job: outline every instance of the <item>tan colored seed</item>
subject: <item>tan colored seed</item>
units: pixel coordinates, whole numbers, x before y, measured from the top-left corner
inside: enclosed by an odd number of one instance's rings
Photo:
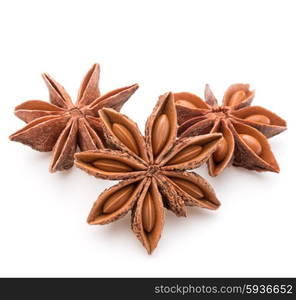
[[[201,199],[205,196],[204,195],[201,189],[195,184],[187,180],[186,180],[179,178],[172,178],[172,179],[174,182],[176,184],[183,190],[191,196],[196,199]]]
[[[246,98],[246,93],[242,90],[238,90],[240,91],[236,91],[231,97],[229,101],[228,106],[235,106],[243,102]]]
[[[202,147],[198,145],[191,145],[183,149],[178,153],[173,158],[169,160],[168,164],[177,164],[187,162],[195,158],[201,153],[202,149]]]
[[[116,211],[123,206],[123,205],[130,197],[133,190],[133,185],[128,185],[123,188],[117,191],[110,196],[106,201],[103,206],[103,210],[102,208],[103,213],[108,214],[112,213]]]
[[[213,157],[214,161],[218,163],[219,162],[223,161],[226,156],[228,151],[228,147],[226,139],[223,136],[221,140],[221,141],[217,148],[217,150],[213,153]]]
[[[170,131],[170,127],[169,120],[166,114],[161,114],[155,122],[153,129],[152,136],[152,143],[153,151],[154,155],[158,155],[161,151],[166,143],[169,136]]]
[[[144,200],[142,210],[142,217],[143,227],[145,231],[149,233],[152,231],[155,224],[155,219],[156,217],[155,212],[155,208],[153,200],[151,195],[150,192],[147,192],[147,193]]]
[[[251,115],[244,119],[246,120],[260,123],[265,124],[270,124],[271,122],[269,118],[263,115],[257,114],[253,114],[255,115]]]
[[[254,137],[250,135],[244,134],[240,134],[241,139],[258,155],[260,155],[262,152],[262,147],[258,140]]]
[[[175,104],[177,105],[184,106],[191,109],[197,109],[197,107],[191,102],[187,100],[177,100]]]
[[[136,154],[139,155],[139,152],[137,144],[132,134],[124,125],[117,123],[113,123],[112,128],[113,133],[114,133],[119,140],[131,150]]]
[[[101,170],[109,172],[125,172],[132,171],[132,168],[126,164],[122,162],[109,159],[98,159],[92,163],[95,167]]]

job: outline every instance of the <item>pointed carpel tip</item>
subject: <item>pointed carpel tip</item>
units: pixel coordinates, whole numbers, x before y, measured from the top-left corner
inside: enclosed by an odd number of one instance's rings
[[[210,93],[208,94],[213,94],[213,93],[211,89],[209,84],[207,82],[205,85],[204,93],[206,94]]]
[[[164,97],[164,101],[169,101],[167,102],[171,101],[174,105],[175,100],[174,102],[174,96],[172,92],[170,91],[168,92],[163,95]]]
[[[167,92],[166,92],[160,95],[160,97],[166,98],[173,92],[169,91]]]
[[[88,217],[86,223],[87,221],[87,224],[91,225],[95,225],[94,222],[93,218],[90,216]]]
[[[52,80],[52,79],[50,75],[47,73],[42,73],[41,75],[46,84],[49,82],[50,84]]]
[[[151,249],[151,247],[149,244],[149,248],[146,248],[147,253],[150,255],[151,255],[154,249]]]
[[[101,220],[98,220],[98,217],[94,216],[92,216],[90,215],[87,220],[87,223],[90,225],[101,225],[103,224],[99,221]]]
[[[274,168],[274,172],[278,174],[279,172],[280,174],[280,169],[281,168],[278,167]]]
[[[216,198],[215,202],[207,200],[206,202],[207,202],[205,206],[202,208],[210,209],[208,210],[214,211],[218,209],[221,205],[220,201],[217,199]]]
[[[167,94],[166,100],[167,102],[166,106],[168,104],[172,107],[173,111],[173,115],[174,115],[176,119],[177,117],[177,111],[175,103],[175,99],[174,95],[170,90]],[[177,131],[177,126],[176,129]]]
[[[49,171],[51,174],[55,173],[57,170],[52,166],[50,166]]]
[[[136,84],[133,84],[129,86],[125,87],[125,89],[129,92],[130,96],[134,94],[137,89],[139,88],[139,84],[138,83],[134,83]]]
[[[209,169],[209,172],[208,172],[211,177],[216,177],[221,174],[219,173],[222,173],[222,171],[216,172],[214,171],[210,171]]]
[[[97,72],[99,76],[100,71],[100,67],[99,63],[94,63],[91,69],[89,70],[92,70],[92,73]]]
[[[134,92],[139,88],[139,84],[137,83],[136,83],[132,85],[133,91]]]
[[[125,87],[124,89],[129,91],[131,94],[131,95],[139,88],[139,84],[137,83],[130,85]]]
[[[213,208],[213,210],[217,210],[219,207],[220,209],[221,203],[218,199],[216,199],[216,203],[214,203]]]

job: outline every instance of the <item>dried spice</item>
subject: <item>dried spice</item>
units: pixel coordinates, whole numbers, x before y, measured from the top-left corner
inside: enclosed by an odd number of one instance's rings
[[[10,139],[30,146],[34,149],[39,151],[46,152],[53,151],[53,156],[50,168],[51,173],[52,172],[68,169],[74,164],[74,153],[79,149],[82,151],[100,149],[104,147],[104,139],[100,121],[98,117],[98,110],[104,107],[110,107],[116,110],[120,110],[122,106],[136,90],[139,86],[136,84],[111,91],[101,96],[98,85],[99,81],[100,69],[98,64],[94,64],[92,68],[88,71],[81,84],[76,103],[74,104],[65,89],[51,77],[47,74],[42,75],[45,81],[49,91],[50,103],[38,100],[33,100],[27,101],[19,105],[15,109],[15,115],[27,123],[25,127],[11,135]]]
[[[217,209],[220,204],[212,188],[207,181],[195,173],[184,171],[188,169],[193,169],[204,163],[216,149],[221,139],[221,134],[217,133],[180,139],[176,142],[177,130],[177,118],[172,93],[167,93],[159,98],[158,102],[146,123],[145,137],[142,136],[136,124],[127,117],[112,109],[104,108],[99,112],[103,124],[103,130],[107,140],[114,149],[106,149],[82,152],[75,155],[75,165],[95,177],[111,180],[122,180],[118,184],[103,192],[94,204],[88,218],[88,224],[104,224],[112,222],[132,211],[132,229],[149,253],[155,249],[160,238],[164,221],[164,206],[179,216],[186,216],[186,205],[203,207],[209,209]]]
[[[220,107],[215,97],[208,85],[206,85],[205,92],[205,101],[193,94],[185,92],[174,94],[175,102],[178,114],[178,122],[180,126],[178,130],[178,136],[183,137],[193,136],[202,134],[218,132],[222,133],[223,137],[222,141],[215,152],[211,156],[208,162],[209,174],[212,176],[217,176],[228,166],[232,164],[238,166],[257,171],[266,171],[279,172],[279,167],[269,145],[267,139],[280,133],[286,129],[286,122],[275,114],[260,106],[250,106],[254,96],[254,91],[249,91],[249,84],[234,84],[229,87],[225,93],[223,99],[222,104]]]

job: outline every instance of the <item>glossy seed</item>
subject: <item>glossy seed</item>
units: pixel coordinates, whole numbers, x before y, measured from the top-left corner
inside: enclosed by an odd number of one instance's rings
[[[126,164],[122,162],[109,159],[98,159],[92,163],[95,167],[101,170],[109,172],[127,172],[132,171],[132,168]]]
[[[130,197],[132,193],[133,189],[133,185],[128,185],[121,189],[120,189],[111,195],[106,201],[103,206],[103,210],[102,208],[103,213],[108,214],[112,213],[116,211],[123,206],[124,203],[126,203]]]
[[[131,150],[136,154],[139,155],[139,152],[137,144],[132,134],[124,125],[117,123],[113,123],[112,128],[113,133],[114,133],[119,140]]]
[[[260,155],[262,152],[262,147],[258,140],[254,137],[250,135],[244,134],[240,134],[240,138],[258,155]]]
[[[204,195],[201,189],[195,184],[187,180],[186,180],[179,178],[170,178],[172,179],[174,183],[191,196],[196,199],[201,199],[205,196]]]
[[[166,143],[169,135],[170,129],[169,119],[168,118],[166,114],[161,114],[155,122],[153,129],[152,136],[152,143],[153,151],[154,155],[158,155],[161,151]]]
[[[256,122],[264,124],[270,124],[271,122],[269,118],[263,115],[257,114],[253,114],[255,115],[251,115],[245,118],[245,120]]]
[[[236,91],[231,97],[229,101],[228,106],[235,106],[243,102],[246,98],[246,93],[244,91],[240,90],[238,91]]]
[[[213,154],[213,158],[216,163],[223,161],[226,156],[228,151],[228,147],[226,139],[223,136],[221,140],[221,141],[218,146],[216,151]]]
[[[197,107],[191,102],[187,100],[177,100],[175,104],[178,105],[186,107],[192,109],[197,109]]]
[[[195,158],[201,153],[202,149],[202,147],[198,145],[191,145],[189,146],[184,148],[171,159],[169,161],[167,164],[171,165],[174,164],[184,163],[189,161]]]
[[[145,231],[149,233],[152,231],[155,224],[155,217],[156,219],[155,213],[155,209],[153,200],[151,195],[150,192],[147,192],[147,193],[144,200],[142,210],[142,217],[143,227]]]

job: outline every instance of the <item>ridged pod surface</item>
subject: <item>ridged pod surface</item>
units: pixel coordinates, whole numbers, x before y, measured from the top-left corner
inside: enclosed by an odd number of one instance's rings
[[[195,174],[186,171],[197,167],[206,161],[216,149],[222,137],[220,133],[216,133],[193,137],[177,139],[177,119],[173,96],[170,92],[160,97],[152,113],[146,122],[145,137],[141,134],[136,124],[126,116],[108,108],[101,109],[99,113],[104,134],[108,143],[114,149],[105,149],[76,153],[75,165],[88,173],[99,178],[114,180],[122,180],[118,184],[103,192],[96,201],[87,219],[90,224],[104,224],[112,222],[125,215],[128,211],[132,211],[132,230],[150,254],[155,249],[160,238],[164,222],[164,207],[168,208],[178,216],[186,216],[186,205],[193,205],[213,210],[218,208],[220,204],[213,190],[207,181]]]
[[[175,102],[178,114],[178,124],[179,122],[178,136],[182,138],[192,136],[210,133],[221,133],[223,137],[215,152],[210,157],[208,163],[209,175],[216,176],[222,173],[227,166],[234,165],[257,171],[264,171],[279,172],[279,167],[272,153],[269,145],[267,139],[282,132],[287,129],[286,122],[275,114],[262,107],[256,106],[251,106],[255,93],[249,90],[249,84],[234,84],[227,89],[222,100],[222,105],[219,106],[218,102],[208,85],[206,85],[205,92],[205,101],[193,94],[185,92],[174,94]]]
[[[102,129],[100,120],[98,116],[98,110],[103,107],[110,107],[120,111],[122,106],[138,88],[137,84],[111,91],[103,95],[100,94],[99,87],[99,82],[100,68],[98,64],[94,64],[84,77],[79,90],[77,100],[75,104],[71,99],[65,89],[48,74],[42,74],[49,91],[50,103],[39,100],[33,100],[27,101],[19,105],[15,109],[15,115],[27,123],[25,127],[10,136],[10,140],[19,142],[29,146],[35,150],[42,151],[53,151],[52,161],[50,167],[50,172],[60,171],[71,168],[74,162],[74,154],[79,150],[84,151],[101,149],[105,147],[105,139],[102,133]],[[115,127],[115,130],[120,131],[121,128]]]

